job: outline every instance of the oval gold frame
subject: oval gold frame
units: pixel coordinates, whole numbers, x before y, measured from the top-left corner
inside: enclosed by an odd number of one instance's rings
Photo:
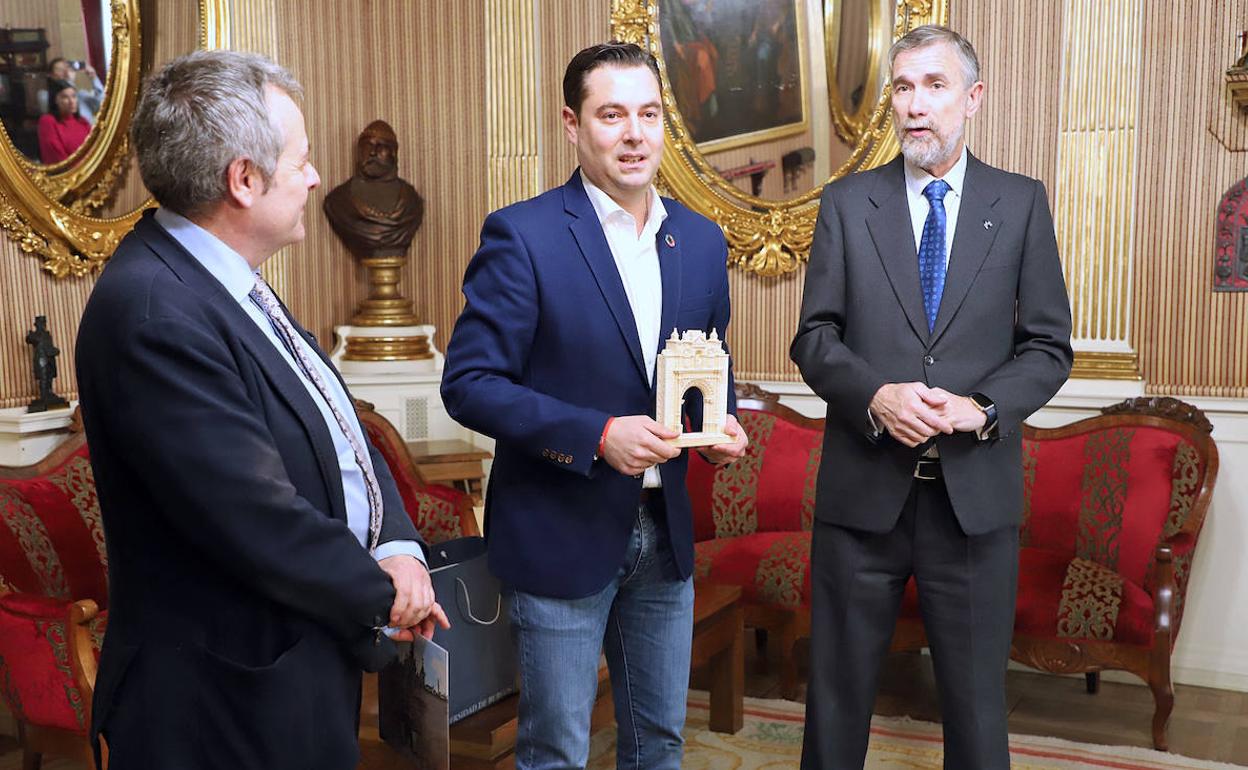
[[[842,141],[854,146],[868,125],[875,106],[865,100],[852,112],[847,111],[836,76],[836,68],[839,56],[842,9],[845,0],[822,0],[824,9],[825,60],[830,114],[833,128]],[[883,87],[883,62],[888,50],[881,43],[879,36],[872,35],[867,50],[866,85]],[[868,29],[874,30],[884,23],[881,12],[886,3],[882,0],[868,0]]]
[[[106,201],[129,159],[129,120],[137,101],[142,74],[141,25],[138,0],[112,0],[113,52],[105,98],[96,128],[91,132],[87,144],[67,160],[49,167],[34,163],[21,154],[6,137],[0,144],[0,225],[23,252],[43,258],[43,268],[57,278],[78,277],[99,271],[142,212],[153,204],[150,198],[133,211],[111,219],[89,216],[86,211]],[[199,0],[200,48],[224,48],[229,40],[229,0]]]
[[[663,76],[662,95],[665,117],[665,149],[659,172],[659,184],[674,197],[721,225],[729,246],[728,264],[762,277],[777,276],[795,271],[808,257],[823,184],[802,195],[781,202],[751,196],[720,177],[699,152],[686,129],[669,85],[658,32],[658,0],[611,0],[611,30],[613,39],[635,43],[654,54]],[[848,159],[827,179],[832,181],[853,172],[881,165],[895,156],[900,149],[893,132],[890,104],[891,90],[886,83]],[[946,24],[948,17],[948,0],[896,0],[892,41],[922,24]]]

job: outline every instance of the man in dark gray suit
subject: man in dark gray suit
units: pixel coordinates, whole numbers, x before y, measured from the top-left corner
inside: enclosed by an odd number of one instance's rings
[[[790,352],[808,385],[829,404],[812,545],[812,656],[802,768],[862,768],[880,665],[887,650],[906,581],[914,575],[942,702],[946,769],[1009,768],[1004,679],[1012,634],[1022,487],[1020,423],[1055,394],[1072,367],[1070,311],[1045,190],[1039,181],[989,167],[965,151],[964,124],[981,106],[984,89],[974,48],[960,35],[943,27],[925,26],[908,33],[890,50],[894,121],[903,154],[885,166],[832,183],[824,191],[806,280],[801,318]]]

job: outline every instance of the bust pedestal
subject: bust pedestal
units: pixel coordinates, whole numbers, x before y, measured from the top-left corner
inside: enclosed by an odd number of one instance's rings
[[[0,409],[0,465],[11,466],[31,465],[40,461],[65,439],[76,401],[70,407],[28,414],[25,407]]]
[[[341,372],[353,396],[367,401],[396,428],[405,441],[437,439],[457,439],[471,441],[471,434],[452,420],[446,412],[440,397],[440,383],[444,357],[432,344],[435,328],[431,325],[401,327],[345,326],[335,327],[337,342],[329,357]],[[358,338],[370,336],[374,338],[423,338],[429,355],[422,359],[398,359],[358,360],[347,358],[348,350]]]

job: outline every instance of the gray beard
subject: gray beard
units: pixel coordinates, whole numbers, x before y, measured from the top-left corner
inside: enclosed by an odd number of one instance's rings
[[[932,140],[925,141],[908,138],[901,127],[895,125],[895,130],[905,159],[913,165],[921,169],[927,170],[951,159],[957,148],[964,131],[960,131],[943,143],[938,134],[934,134]]]

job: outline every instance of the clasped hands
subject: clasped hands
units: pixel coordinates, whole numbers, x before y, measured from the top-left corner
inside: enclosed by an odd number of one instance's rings
[[[951,393],[941,388],[931,388],[921,382],[888,383],[880,387],[870,402],[869,408],[877,423],[898,441],[909,447],[916,447],[939,433],[947,434],[978,431],[985,425],[986,416],[969,397]]]
[[[388,557],[379,561],[378,565],[390,578],[395,590],[395,597],[389,616],[389,626],[400,630],[390,638],[396,641],[412,641],[417,633],[427,639],[432,637],[436,624],[445,629],[450,627],[449,619],[435,598],[428,570],[425,565],[413,556],[404,554]]]
[[[610,466],[622,474],[634,476],[642,474],[648,468],[677,457],[681,450],[665,441],[681,435],[646,415],[616,417],[611,423],[603,440],[603,457]],[[744,455],[749,442],[748,437],[732,414],[727,414],[724,427],[726,434],[734,438],[734,442],[704,447],[700,451],[708,461],[718,465],[732,462]]]

